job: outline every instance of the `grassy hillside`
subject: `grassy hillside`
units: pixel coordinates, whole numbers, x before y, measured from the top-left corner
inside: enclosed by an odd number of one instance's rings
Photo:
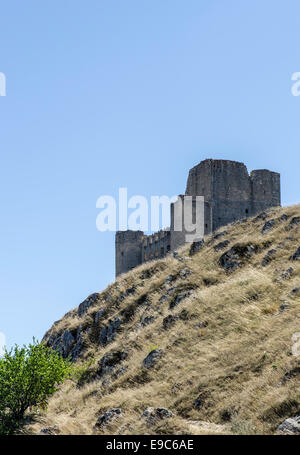
[[[300,205],[291,207],[271,210],[257,217],[232,224],[222,229],[225,233],[207,237],[201,250],[190,257],[188,247],[178,251],[179,258],[170,257],[145,264],[120,277],[102,293],[94,294],[79,306],[53,325],[45,337],[48,344],[54,346],[66,355],[70,353],[78,366],[77,377],[70,380],[51,398],[47,411],[39,411],[25,431],[37,433],[44,427],[58,427],[48,431],[66,434],[131,434],[274,433],[278,425],[287,418],[300,413],[300,358],[292,354],[293,334],[300,332],[300,286],[300,260],[291,258],[300,246]],[[149,411],[142,415],[148,407],[169,409],[169,416]],[[114,418],[106,424],[105,412],[116,408],[121,410],[112,414]],[[142,362],[150,354],[149,362]]]

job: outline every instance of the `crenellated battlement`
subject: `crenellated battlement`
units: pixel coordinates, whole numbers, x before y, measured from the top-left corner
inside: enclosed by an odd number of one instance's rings
[[[165,256],[169,252],[171,247],[170,242],[171,235],[170,234],[170,230],[160,230],[159,232],[146,236],[145,234],[142,247],[142,263],[154,259],[160,258]]]
[[[220,227],[246,217],[252,216],[273,206],[280,206],[281,201],[280,192],[280,174],[265,169],[251,171],[250,176],[244,163],[227,160],[206,159],[191,169],[188,177],[185,195],[194,197],[199,196],[204,196],[204,219],[200,221],[204,224],[204,233],[208,234],[216,230]],[[185,244],[185,234],[174,230],[174,208],[177,203],[173,203],[170,208],[171,216],[171,228],[146,236],[142,231],[119,231],[116,235],[116,275],[124,273],[142,263],[163,257],[171,251]],[[182,199],[183,195],[178,196]]]

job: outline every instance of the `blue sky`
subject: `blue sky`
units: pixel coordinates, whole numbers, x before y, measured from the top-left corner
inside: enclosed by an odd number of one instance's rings
[[[300,69],[300,1],[252,0],[87,0],[15,1],[1,3],[0,30],[0,69],[7,77],[7,97],[0,97],[0,199],[1,213],[0,236],[0,332],[5,333],[8,345],[30,341],[33,335],[40,339],[52,323],[95,291],[101,290],[114,279],[114,234],[96,231],[96,201],[102,194],[117,195],[118,187],[127,187],[129,195],[172,195],[184,192],[188,170],[204,158],[232,159],[245,162],[249,170],[267,168],[282,173],[282,201],[284,205],[299,203],[300,98],[291,96],[291,75]]]

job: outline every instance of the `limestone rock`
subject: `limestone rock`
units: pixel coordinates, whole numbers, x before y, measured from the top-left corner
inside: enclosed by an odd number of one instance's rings
[[[288,221],[286,220],[290,217],[288,215],[284,214],[282,214],[279,218],[278,220],[281,222],[283,222]]]
[[[192,272],[191,271],[189,268],[185,268],[181,270],[180,270],[179,274],[181,279],[184,280],[190,276]]]
[[[114,420],[122,415],[122,412],[120,408],[113,408],[98,417],[95,427],[100,427],[104,425],[108,425],[110,423]]]
[[[277,249],[272,249],[267,252],[267,253],[264,257],[261,263],[261,266],[264,267],[270,263],[275,257],[277,251],[275,250]]]
[[[163,303],[164,301],[168,300],[168,298],[164,293],[159,299],[159,303]]]
[[[83,350],[84,345],[83,343],[82,336],[83,335],[79,334],[77,340],[78,340],[75,345],[72,349],[70,354],[71,358],[73,361],[77,360],[80,355],[82,350]]]
[[[208,322],[206,321],[202,321],[198,322],[195,326],[197,328],[204,328],[208,326]]]
[[[300,416],[296,416],[296,417],[286,419],[283,423],[279,425],[277,429],[277,433],[280,434],[287,435],[300,434]]]
[[[229,233],[228,232],[228,231],[225,230],[225,231],[220,232],[216,234],[213,236],[213,240],[217,240],[223,236]]]
[[[102,377],[107,374],[114,372],[115,368],[123,361],[128,357],[128,351],[127,349],[123,351],[113,351],[107,354],[99,360],[97,374],[101,377]]]
[[[89,307],[97,302],[99,299],[100,294],[98,293],[93,293],[78,306],[78,316],[81,317],[82,317],[84,313],[86,313]]]
[[[217,252],[225,248],[229,245],[230,241],[228,240],[224,240],[226,241],[223,241],[219,243],[215,246],[214,245],[214,250]]]
[[[189,252],[189,255],[192,256],[198,252],[203,248],[204,244],[204,240],[199,240],[201,241],[196,241],[191,244]]]
[[[292,378],[296,377],[300,375],[300,366],[298,366],[292,369],[287,371],[283,377],[282,380],[283,384],[284,383],[288,380]]]
[[[165,283],[168,284],[172,282],[173,280],[174,282],[175,277],[171,275],[167,276],[167,278],[165,279]]]
[[[123,301],[127,296],[132,295],[136,292],[136,290],[135,286],[133,286],[127,289],[123,292],[120,295],[118,300],[121,301]]]
[[[104,346],[108,344],[114,340],[117,332],[121,324],[121,322],[120,318],[116,317],[112,320],[111,320],[109,325],[102,328],[99,335],[99,342]]]
[[[182,262],[183,260],[183,258],[179,256],[178,252],[176,251],[173,252],[173,257],[179,261]]]
[[[152,368],[161,358],[163,354],[163,350],[155,349],[149,353],[145,359],[144,359],[142,364],[144,368]]]
[[[200,409],[203,404],[203,398],[199,396],[200,397],[196,398],[196,401],[195,399],[193,404],[196,409]]]
[[[95,324],[98,324],[103,315],[104,315],[105,311],[104,309],[100,309],[100,310],[96,312],[94,316],[94,320]]]
[[[261,232],[263,233],[261,234],[263,234],[269,231],[273,228],[275,224],[275,220],[273,219],[269,220],[268,220],[264,225]]]
[[[49,435],[56,435],[60,433],[60,430],[58,426],[54,425],[55,426],[42,428],[40,431],[40,434]]]
[[[169,315],[163,319],[163,328],[166,330],[173,326],[179,318],[177,315]]]
[[[77,340],[75,338],[69,330],[66,330],[61,336],[57,336],[54,341],[52,346],[54,350],[58,351],[65,359],[70,354],[71,350]]]
[[[219,259],[219,264],[224,270],[228,272],[232,272],[242,265],[242,259],[247,259],[251,257],[257,251],[257,247],[253,245],[249,244],[246,245],[238,244],[232,247],[231,249],[224,253]]]
[[[171,302],[169,306],[170,309],[172,309],[176,306],[183,300],[187,298],[192,295],[192,291],[187,291],[189,292],[182,293],[177,295]]]
[[[265,220],[267,216],[267,213],[265,212],[263,212],[261,213],[255,217],[252,221],[254,223],[258,222],[262,220]]]
[[[144,327],[150,324],[155,321],[155,316],[152,315],[152,316],[141,317],[140,322],[141,326]]]
[[[293,217],[290,222],[288,226],[287,225],[286,230],[290,230],[294,228],[295,226],[300,224],[300,217]]]
[[[164,419],[173,417],[174,414],[169,410],[166,408],[161,407],[157,408],[148,407],[143,413],[140,418],[145,418],[147,423],[151,425],[158,423],[159,421]]]
[[[285,311],[288,307],[289,306],[287,302],[285,301],[284,300],[280,306],[279,311],[281,312]]]
[[[293,274],[294,273],[294,269],[291,267],[288,268],[288,269],[284,271],[276,281],[278,282],[282,280],[286,280],[290,278]]]
[[[296,260],[300,260],[300,246],[299,246],[295,253],[290,257],[290,260],[294,261]]]
[[[291,291],[291,295],[296,296],[300,296],[300,286],[298,286]]]

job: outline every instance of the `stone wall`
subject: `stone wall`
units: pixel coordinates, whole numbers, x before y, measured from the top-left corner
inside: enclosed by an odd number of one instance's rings
[[[138,265],[142,262],[141,248],[144,235],[143,231],[136,231],[129,230],[125,231],[117,231],[115,239],[115,268],[116,276],[127,272]]]
[[[154,234],[148,236],[144,236],[142,244],[142,263],[151,260],[160,258],[165,257],[170,250],[170,231],[162,230]]]
[[[215,160],[209,159],[202,162],[190,170],[186,190],[186,195],[204,195],[206,203],[206,212],[205,221],[206,233],[212,232],[216,230],[220,227],[242,218],[251,216],[270,207],[280,205],[280,174],[266,170],[258,170],[254,171],[249,175],[246,167],[243,163],[226,160]],[[210,211],[210,217],[207,215]]]
[[[206,235],[225,225],[246,217],[252,216],[268,208],[280,205],[280,174],[266,170],[253,170],[249,176],[246,165],[237,161],[207,159],[201,162],[189,171],[185,195],[190,196],[204,196],[204,220],[200,220],[204,225],[204,234]],[[185,230],[179,231],[174,230],[174,215],[177,202],[171,204],[171,225],[170,230],[165,230],[146,237],[141,231],[130,231],[116,232],[116,275],[126,272],[144,262],[166,256],[169,251],[173,251],[185,244]],[[184,195],[180,195],[178,199],[182,199]]]

